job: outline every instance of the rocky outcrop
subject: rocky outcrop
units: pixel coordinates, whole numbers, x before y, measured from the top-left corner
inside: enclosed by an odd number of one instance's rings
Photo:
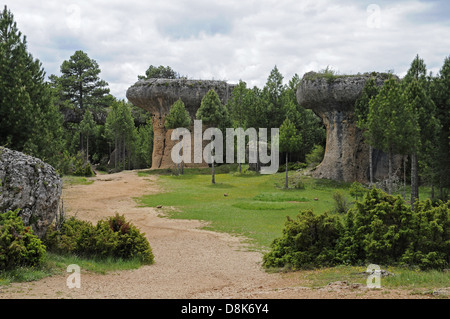
[[[313,177],[330,179],[350,182],[354,181],[365,182],[369,181],[369,146],[364,143],[362,132],[356,126],[354,111],[354,106],[370,76],[374,76],[377,84],[381,86],[386,78],[386,74],[369,74],[349,76],[330,76],[312,72],[305,74],[297,89],[297,100],[301,105],[314,111],[322,120],[326,128],[327,134],[325,153],[322,163],[312,172]],[[374,179],[383,179],[387,174],[387,157],[382,151],[374,150],[372,157],[374,170]]]
[[[201,101],[210,89],[214,89],[224,105],[231,95],[233,86],[223,81],[203,80],[173,79],[150,79],[139,81],[128,89],[126,94],[129,101],[135,105],[148,111],[152,114],[153,120],[154,139],[153,144],[152,169],[170,168],[174,166],[170,156],[173,145],[177,142],[171,140],[171,131],[167,131],[164,125],[165,116],[169,113],[172,106],[180,97],[193,120],[197,111],[201,104]],[[191,163],[186,165],[186,167],[199,166],[206,166],[206,163],[198,164]]]
[[[34,232],[38,237],[42,237],[58,213],[62,188],[62,181],[59,175],[54,168],[41,160],[24,154],[19,152],[0,147],[0,213],[5,213],[6,211],[20,209],[19,215],[23,218],[25,226],[32,226]]]

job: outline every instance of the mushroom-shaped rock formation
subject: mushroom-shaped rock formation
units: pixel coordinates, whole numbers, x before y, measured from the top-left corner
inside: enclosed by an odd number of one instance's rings
[[[322,162],[311,174],[315,177],[350,182],[354,181],[365,182],[369,181],[369,146],[364,143],[362,133],[356,126],[356,120],[354,114],[354,106],[370,76],[374,76],[377,85],[382,85],[387,78],[387,74],[372,74],[341,76],[328,76],[313,72],[305,74],[297,89],[297,99],[300,105],[313,110],[322,120],[327,130],[327,138],[324,158]],[[375,179],[382,179],[386,177],[387,167],[387,155],[375,149],[372,154],[373,166],[373,175]]]
[[[135,105],[148,111],[152,114],[153,118],[154,139],[153,144],[152,169],[160,169],[173,167],[173,162],[171,158],[171,152],[172,148],[176,142],[171,140],[171,136],[172,130],[166,130],[164,124],[165,116],[169,113],[172,106],[178,99],[182,100],[192,119],[194,118],[204,96],[212,89],[217,93],[221,101],[225,104],[231,96],[232,90],[234,86],[230,85],[223,81],[205,80],[169,79],[153,78],[155,79],[140,80],[128,89],[126,95],[129,101]],[[198,164],[191,163],[185,165],[186,167],[201,166],[206,166],[206,163]],[[191,134],[192,140],[191,142],[193,146],[193,134]],[[194,148],[192,147],[192,153]],[[191,158],[194,158],[192,154]]]

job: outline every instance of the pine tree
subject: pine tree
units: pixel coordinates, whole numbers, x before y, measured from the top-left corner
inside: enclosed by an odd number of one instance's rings
[[[144,80],[152,78],[158,78],[175,79],[180,78],[180,75],[176,72],[169,66],[165,67],[161,65],[158,67],[151,65],[150,65],[148,69],[146,71],[144,76],[140,75],[138,77],[139,80]]]
[[[165,125],[166,129],[188,128],[190,126],[191,120],[190,116],[188,112],[185,108],[185,104],[180,99],[175,102],[171,108],[169,114],[165,118]],[[175,175],[179,174],[178,164],[175,164]],[[181,174],[183,174],[183,167],[184,165],[182,161],[180,167]]]
[[[180,99],[175,102],[171,108],[169,113],[165,118],[165,129],[187,128],[189,127],[191,123],[191,119],[189,114],[185,107],[185,105],[181,99]]]
[[[283,85],[283,77],[276,65],[272,70],[263,89],[262,94],[264,101],[265,99],[266,106],[265,113],[267,117],[267,124],[266,128],[279,128],[283,122],[286,116],[286,105],[284,104],[283,95],[285,91],[285,87]]]
[[[219,97],[215,91],[212,89],[203,97],[200,108],[197,111],[196,115],[197,119],[201,120],[206,126],[215,127],[223,130],[223,129],[227,127],[229,123],[229,118],[227,110],[225,106],[221,102]],[[213,154],[212,155],[212,183],[215,184],[215,158]],[[212,141],[212,153],[214,149],[215,149],[214,142],[215,137]]]
[[[8,147],[40,158],[55,166],[57,165],[56,155],[62,150],[62,119],[57,109],[53,104],[50,86],[45,81],[45,72],[39,60],[35,59],[27,50],[26,38],[18,29],[13,15],[5,6],[0,15],[0,144]]]
[[[445,194],[444,189],[450,187],[450,105],[450,56],[444,59],[444,63],[439,73],[432,82],[432,98],[436,106],[436,117],[440,123],[440,131],[438,137],[439,142],[438,142],[436,150],[437,157],[436,166],[437,176],[436,185],[439,186],[441,199],[446,200],[448,195]]]
[[[227,104],[227,108],[228,108],[233,127],[236,128],[241,128],[245,130],[247,127],[247,119],[246,117],[249,104],[249,91],[244,81],[240,80],[238,85],[233,89],[232,95]],[[242,173],[242,168],[241,161],[238,161],[239,173]]]
[[[366,140],[372,147],[380,149],[384,151],[388,154],[389,170],[388,191],[392,195],[393,159],[394,154],[410,154],[412,150],[419,141],[419,130],[416,116],[402,91],[399,82],[391,76],[384,84],[377,96],[369,101],[369,110],[367,118],[367,129],[365,133]]]
[[[79,128],[82,135],[81,139],[85,138],[86,140],[86,161],[89,161],[89,141],[90,137],[94,135],[96,130],[96,124],[94,121],[91,111],[87,110],[86,110],[84,114],[83,119],[80,123]]]
[[[82,110],[83,115],[85,109],[90,109],[95,114],[102,111],[112,103],[113,99],[109,93],[108,83],[99,77],[101,71],[97,62],[89,57],[85,52],[78,50],[69,59],[63,62],[60,69],[61,74],[60,78],[54,75],[50,77],[54,87],[62,90],[61,95],[62,101],[69,101],[74,105],[76,109]]]
[[[126,169],[126,164],[128,161],[128,169],[132,168],[131,167],[134,149],[137,138],[137,132],[131,112],[131,106],[124,101],[115,101],[112,105],[107,117],[105,127],[105,137],[110,141],[114,143],[115,165],[116,170],[120,168]]]
[[[299,133],[292,122],[287,117],[280,127],[279,138],[280,151],[287,153],[286,154],[286,161],[285,165],[286,165],[285,186],[286,190],[288,187],[288,175],[289,153],[297,151],[300,147],[302,139],[301,135]]]
[[[369,103],[371,99],[375,98],[379,91],[379,88],[376,84],[375,79],[371,76],[366,82],[360,97],[355,103],[355,113],[356,123],[357,127],[363,131],[367,129],[367,118],[369,110]],[[369,181],[371,186],[373,183],[373,163],[372,159],[373,149],[372,145],[369,144]]]

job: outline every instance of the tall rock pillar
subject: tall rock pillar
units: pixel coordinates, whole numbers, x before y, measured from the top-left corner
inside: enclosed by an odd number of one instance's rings
[[[150,79],[146,80],[141,80],[136,83],[127,90],[127,98],[131,103],[148,111],[153,115],[153,127],[154,133],[152,163],[152,169],[170,168],[174,165],[170,155],[175,142],[171,140],[171,130],[166,130],[164,124],[165,116],[169,113],[172,106],[178,99],[182,100],[192,119],[194,119],[203,98],[210,89],[214,89],[223,103],[226,104],[234,86],[230,85],[223,81],[203,80],[173,79]],[[186,167],[199,166],[207,166],[207,163],[197,164],[185,164]],[[192,144],[193,146],[193,133],[191,129]]]
[[[312,172],[314,177],[350,182],[354,181],[365,182],[369,181],[369,146],[364,143],[362,132],[356,126],[356,120],[354,114],[354,106],[370,76],[374,76],[377,85],[383,85],[386,74],[368,74],[360,75],[327,77],[322,74],[311,72],[305,74],[297,89],[297,100],[301,105],[314,111],[322,120],[326,128],[327,134],[325,153],[322,163]],[[376,150],[372,154],[374,175],[375,179],[383,179],[387,174],[387,157],[383,152]]]

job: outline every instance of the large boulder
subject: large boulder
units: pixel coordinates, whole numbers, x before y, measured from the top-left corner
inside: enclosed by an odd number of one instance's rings
[[[4,213],[10,210],[20,209],[19,215],[23,218],[25,226],[31,226],[34,232],[38,237],[42,237],[45,233],[48,227],[58,214],[62,189],[62,181],[59,175],[53,167],[39,159],[24,154],[19,152],[0,147],[0,213]]]
[[[321,118],[326,128],[327,134],[326,146],[323,161],[312,173],[314,177],[350,182],[354,181],[367,182],[370,175],[369,166],[369,146],[364,141],[362,131],[357,128],[354,113],[355,102],[360,96],[365,84],[370,77],[374,77],[377,85],[381,86],[387,78],[388,74],[368,74],[344,76],[329,76],[313,72],[305,74],[297,89],[297,99],[300,105],[310,109]],[[372,157],[374,178],[380,180],[386,178],[387,172],[387,155],[378,150],[373,150]]]
[[[200,106],[203,98],[210,89],[214,89],[223,103],[226,104],[231,95],[234,86],[223,81],[205,80],[171,79],[154,79],[140,80],[128,89],[126,95],[128,100],[133,104],[151,113],[154,133],[152,163],[152,169],[160,169],[173,167],[173,163],[170,156],[172,148],[175,142],[170,139],[171,132],[166,129],[164,125],[165,121],[165,116],[169,113],[172,106],[178,99],[182,100],[192,119],[195,119],[196,113]],[[197,164],[186,164],[186,167],[199,166],[207,166],[207,163]],[[193,144],[193,136],[191,127],[192,146]],[[194,147],[191,148],[193,153]],[[194,158],[192,154],[191,158]]]

